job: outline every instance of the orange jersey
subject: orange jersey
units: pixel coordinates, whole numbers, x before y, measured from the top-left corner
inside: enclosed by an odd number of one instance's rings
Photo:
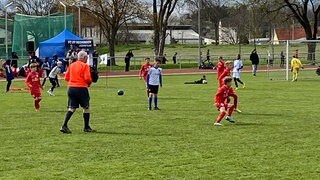
[[[221,87],[217,90],[217,91],[214,98],[214,102],[217,104],[225,104],[229,96],[233,97],[234,101],[234,106],[237,107],[237,96],[236,94],[232,88],[233,87],[229,87],[225,85]]]
[[[231,75],[231,70],[229,68],[225,68],[223,72],[221,72],[223,73],[219,75],[218,80],[219,88],[223,86],[224,86],[223,78],[224,79],[226,77]]]
[[[147,79],[147,75],[149,70],[151,66],[150,63],[146,63],[142,65],[139,72],[139,77],[143,77],[146,82]]]
[[[216,63],[217,75],[217,79],[218,79],[220,75],[224,72],[225,68],[225,65],[223,61],[218,61],[217,65]]]
[[[65,79],[68,83],[68,87],[88,87],[88,86],[92,81],[91,77],[90,70],[89,66],[85,63],[81,61],[78,60],[70,65],[66,72],[65,77]]]

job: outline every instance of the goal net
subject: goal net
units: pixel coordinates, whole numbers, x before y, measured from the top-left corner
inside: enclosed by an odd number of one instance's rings
[[[294,55],[301,61],[305,69],[299,72],[299,79],[309,79],[320,78],[315,72],[318,67],[319,63],[320,55],[320,40],[288,40],[286,41],[277,41],[271,42],[268,49],[267,66],[267,75],[268,79],[273,80],[292,80],[291,69],[291,61]]]

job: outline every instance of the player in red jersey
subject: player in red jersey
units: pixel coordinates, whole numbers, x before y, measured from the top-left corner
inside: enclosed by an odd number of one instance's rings
[[[141,81],[142,77],[147,85],[147,77],[149,69],[151,68],[150,59],[151,58],[147,57],[145,59],[145,64],[142,65],[139,72],[139,77]],[[149,96],[148,88],[146,88],[147,96]]]
[[[215,68],[217,71],[217,80],[221,74],[222,74],[225,69],[225,62],[223,61],[223,57],[221,56],[219,56],[218,61],[215,67]]]
[[[216,93],[214,99],[215,104],[219,112],[220,112],[214,124],[214,125],[219,126],[223,125],[220,123],[221,121],[224,117],[226,114],[226,120],[232,123],[234,123],[235,122],[232,117],[231,117],[234,110],[235,109],[237,108],[237,100],[238,98],[231,86],[232,82],[232,78],[229,76],[228,76],[223,79],[224,83],[224,86],[220,87]],[[233,104],[230,104],[228,101],[229,97],[232,97],[233,99]]]
[[[30,88],[30,92],[33,98],[34,98],[34,103],[35,109],[37,112],[40,108],[40,104],[39,104],[41,100],[41,90],[39,89],[43,89],[43,88],[40,82],[40,77],[37,69],[38,65],[35,63],[31,63],[30,66],[31,71],[28,75],[25,81],[26,85]]]
[[[232,63],[231,61],[226,61],[225,63],[225,67],[223,71],[218,77],[218,86],[219,88],[223,86],[224,86],[224,81],[222,80],[226,77],[231,75]]]

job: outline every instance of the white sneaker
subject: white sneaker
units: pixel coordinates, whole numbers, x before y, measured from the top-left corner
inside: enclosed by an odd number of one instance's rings
[[[215,126],[224,126],[220,123],[215,122],[214,125]]]
[[[50,96],[54,96],[54,95],[49,89],[47,92],[49,95]]]

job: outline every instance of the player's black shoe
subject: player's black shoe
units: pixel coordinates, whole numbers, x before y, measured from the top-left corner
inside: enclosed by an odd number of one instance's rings
[[[148,107],[148,110],[151,111],[153,109],[150,107]]]
[[[60,129],[60,132],[64,133],[69,134],[71,133],[70,129],[66,126],[62,126]]]
[[[160,110],[160,108],[156,107],[154,107],[154,110]]]
[[[91,127],[87,128],[84,128],[83,131],[86,132],[90,132],[88,133],[92,132],[90,133],[95,132],[97,131],[93,129],[91,129]]]

